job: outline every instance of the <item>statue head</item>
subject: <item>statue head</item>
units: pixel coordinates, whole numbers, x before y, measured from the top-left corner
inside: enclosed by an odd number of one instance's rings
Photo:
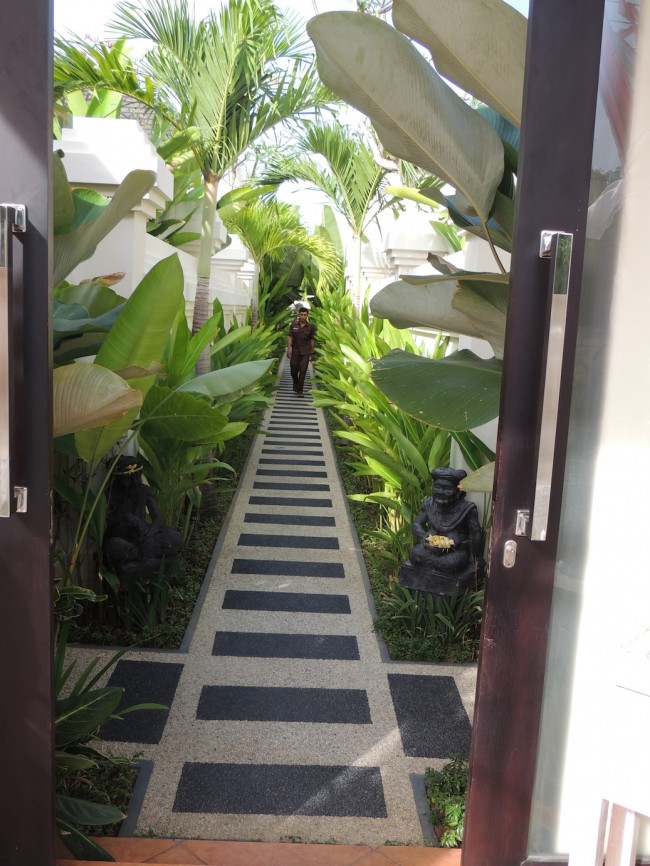
[[[122,454],[117,461],[113,473],[115,476],[124,477],[135,476],[133,475],[141,476],[143,469],[143,464],[139,461],[137,457]]]
[[[431,470],[431,475],[433,482],[433,498],[442,504],[449,506],[461,500],[465,497],[466,493],[458,488],[460,481],[468,475],[465,470],[446,467],[439,467]]]

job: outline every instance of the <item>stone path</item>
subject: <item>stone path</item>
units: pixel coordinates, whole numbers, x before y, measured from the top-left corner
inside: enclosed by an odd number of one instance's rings
[[[282,367],[275,403],[265,416],[265,434],[256,437],[227,522],[217,544],[193,622],[180,651],[131,651],[115,668],[108,682],[126,687],[125,705],[147,700],[167,704],[169,711],[140,711],[108,725],[102,733],[117,754],[142,753],[146,768],[123,835],[154,833],[161,837],[228,840],[329,842],[380,846],[386,841],[419,845],[434,839],[428,820],[422,777],[426,766],[440,767],[451,753],[468,753],[476,666],[391,662],[372,628],[374,611],[356,535],[353,531],[323,413],[314,407],[308,389],[302,399],[293,393],[287,364]]]

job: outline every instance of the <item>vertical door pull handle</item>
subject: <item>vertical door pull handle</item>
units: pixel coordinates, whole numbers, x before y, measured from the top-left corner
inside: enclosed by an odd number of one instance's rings
[[[551,308],[547,349],[537,468],[531,527],[531,540],[546,541],[554,458],[566,324],[566,320],[573,238],[572,234],[560,231],[542,231],[540,241],[540,257],[552,260],[549,284],[551,295]]]
[[[13,241],[12,234],[26,232],[27,222],[26,206],[19,204],[0,204],[0,517],[10,517],[14,491],[11,484],[11,380],[10,367],[12,356],[12,299],[13,257],[12,253]]]

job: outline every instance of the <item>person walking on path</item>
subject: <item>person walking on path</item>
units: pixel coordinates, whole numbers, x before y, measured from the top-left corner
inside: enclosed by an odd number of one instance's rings
[[[290,360],[290,369],[293,382],[293,390],[302,398],[303,390],[309,360],[313,358],[315,343],[315,325],[308,321],[308,309],[301,306],[298,310],[298,317],[290,324],[287,343],[287,355]]]

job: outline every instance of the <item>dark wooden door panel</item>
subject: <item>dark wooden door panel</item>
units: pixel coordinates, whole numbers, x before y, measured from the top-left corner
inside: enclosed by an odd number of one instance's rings
[[[0,712],[0,739],[3,757],[0,778],[0,862],[5,866],[49,866],[54,862],[52,662],[52,584],[50,566],[51,420],[50,279],[49,240],[51,232],[49,180],[52,144],[52,106],[51,83],[52,8],[49,0],[23,0],[2,6],[0,15],[0,139],[3,148],[0,163],[0,202],[26,204],[28,214],[27,230],[20,240],[14,240],[13,343],[10,369],[15,397],[13,404],[12,483],[28,488],[28,512],[0,518],[0,676],[3,706]]]
[[[478,678],[463,859],[464,866],[518,866],[525,860],[545,665],[548,624],[553,583],[568,413],[573,354],[570,334],[575,338],[590,172],[602,24],[602,0],[533,0],[530,11],[515,240],[513,253],[504,376],[498,440],[493,532]],[[538,444],[537,440],[549,307],[549,262],[539,258],[540,232],[551,229],[574,234],[570,295],[549,526],[545,543],[514,535],[517,509],[532,509]],[[511,569],[502,565],[505,541],[512,540],[517,544],[516,563]]]

